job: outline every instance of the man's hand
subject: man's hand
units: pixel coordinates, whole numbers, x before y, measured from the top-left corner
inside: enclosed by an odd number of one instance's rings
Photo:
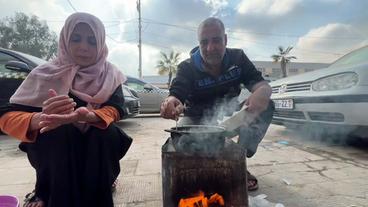
[[[161,109],[160,113],[162,118],[169,119],[178,120],[179,117],[182,112],[183,112],[184,108],[184,107],[180,100],[173,96],[169,96],[163,101],[161,105]]]
[[[270,101],[270,96],[272,92],[272,89],[267,82],[260,82],[253,87],[252,93],[244,104],[248,106],[247,111],[254,113],[254,114],[258,115],[267,109],[268,105]]]
[[[90,111],[85,107],[80,107],[71,113],[67,114],[42,114],[41,116],[41,120],[39,123],[39,127],[41,127],[40,132],[41,133],[45,133],[43,132],[49,131],[58,127],[65,124],[68,124],[76,122],[85,122],[94,121],[96,117],[96,115],[91,111]]]

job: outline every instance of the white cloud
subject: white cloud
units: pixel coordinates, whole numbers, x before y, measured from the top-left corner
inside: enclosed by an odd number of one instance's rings
[[[257,37],[253,35],[246,30],[243,30],[239,29],[235,31],[230,31],[232,32],[227,34],[228,40],[228,47],[239,48],[244,48],[254,44],[257,39]]]
[[[229,2],[227,1],[229,0],[204,0],[205,3],[209,5],[212,9],[212,15],[214,15],[221,11],[221,10],[227,6]]]
[[[298,57],[297,61],[305,61],[312,62],[316,61],[330,62],[339,56],[332,53],[343,54],[351,48],[367,43],[368,28],[366,23],[367,15],[363,12],[366,7],[366,3],[337,0],[318,0],[314,1],[290,0],[156,0],[141,0],[142,8],[143,75],[157,74],[154,67],[160,56],[159,51],[168,52],[172,50],[182,53],[182,59],[187,58],[190,50],[198,44],[196,38],[196,28],[201,21],[209,16],[214,15],[222,18],[231,35],[228,41],[228,46],[242,48],[250,58],[268,60],[270,55],[274,53],[277,45],[296,45],[291,54]],[[116,43],[107,38],[107,43],[110,50],[109,60],[117,64],[128,74],[137,76],[138,62],[138,14],[135,0],[95,0],[91,3],[84,0],[71,0],[73,6],[79,11],[89,12],[98,17],[105,23],[106,33],[120,43]],[[67,0],[0,0],[0,18],[5,16],[14,15],[15,10],[30,14],[34,14],[47,21],[49,27],[58,34],[67,16],[74,12]],[[356,40],[346,39],[329,39],[324,37],[338,37],[357,36],[362,38]],[[310,31],[299,39],[294,34],[304,33]],[[337,11],[337,14],[326,12],[326,9]],[[344,24],[333,24],[333,22],[344,22]],[[284,37],[279,34],[292,34]],[[235,34],[234,31],[241,31]]]
[[[359,38],[359,34],[355,28],[350,25],[346,24],[336,23],[332,23],[321,27],[310,30],[309,32],[302,37],[300,37],[296,45],[295,50],[298,61],[317,62],[332,62],[345,53],[364,44],[364,40]],[[353,37],[357,37],[356,39]]]
[[[278,16],[283,15],[293,10],[296,5],[301,1],[299,0],[256,0],[258,1],[250,0],[243,0],[238,4],[237,11],[241,14],[260,14],[273,15]]]
[[[110,61],[115,65],[121,70],[122,70],[124,74],[137,77],[138,75],[138,69],[139,65],[138,58],[139,56],[137,44],[131,43],[118,44],[108,41],[109,50],[109,54],[108,59]],[[143,75],[157,75],[157,71],[155,67],[159,58],[159,54],[160,50],[148,45],[144,45],[142,48],[143,53],[142,54],[142,66],[143,70],[142,71]]]
[[[56,0],[45,0],[31,1],[27,1],[27,3],[23,0],[14,0],[10,1],[4,0],[0,0],[0,5],[6,5],[6,9],[0,9],[0,18],[7,16],[14,16],[15,12],[22,12],[28,15],[34,15],[38,16],[42,20],[46,20],[49,27],[58,34],[60,31],[62,26],[65,19],[69,14],[60,4],[58,4]]]

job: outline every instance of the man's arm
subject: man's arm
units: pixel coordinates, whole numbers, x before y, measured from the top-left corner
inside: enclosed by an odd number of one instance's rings
[[[161,107],[160,113],[163,118],[176,120],[180,117],[178,116],[183,112],[184,108],[183,104],[191,90],[191,79],[189,73],[189,64],[184,61],[178,65],[178,71],[176,77],[174,78],[170,87],[170,93],[168,97],[162,102]]]
[[[254,113],[259,114],[267,109],[270,99],[270,97],[272,93],[272,89],[268,83],[267,81],[262,81],[257,83],[252,87],[251,91],[252,93],[247,100],[245,104],[245,105],[249,106],[247,110]]]

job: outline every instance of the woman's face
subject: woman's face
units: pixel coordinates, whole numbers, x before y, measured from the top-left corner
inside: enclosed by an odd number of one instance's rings
[[[69,44],[69,51],[74,62],[82,67],[87,67],[97,62],[97,47],[95,35],[89,25],[84,23],[80,23],[75,26],[75,27],[70,37]]]

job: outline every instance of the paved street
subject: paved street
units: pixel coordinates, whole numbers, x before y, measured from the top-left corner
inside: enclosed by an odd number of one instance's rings
[[[261,194],[266,194],[269,201],[283,204],[287,207],[368,207],[368,145],[364,142],[355,146],[347,145],[341,142],[330,142],[326,137],[324,141],[313,139],[307,139],[298,132],[289,131],[280,126],[272,125],[261,144],[256,155],[251,159],[247,159],[248,169],[258,177],[260,188],[256,191],[249,194],[253,196]],[[119,177],[119,185],[115,195],[116,206],[127,207],[162,207],[161,170],[161,146],[165,141],[169,134],[162,130],[174,126],[175,122],[155,117],[146,116],[122,121],[118,124],[134,139],[131,149],[121,162],[122,171]],[[0,138],[0,194],[12,194],[22,198],[25,194],[33,189],[35,174],[28,162],[25,154],[17,149],[17,141],[2,134]]]

